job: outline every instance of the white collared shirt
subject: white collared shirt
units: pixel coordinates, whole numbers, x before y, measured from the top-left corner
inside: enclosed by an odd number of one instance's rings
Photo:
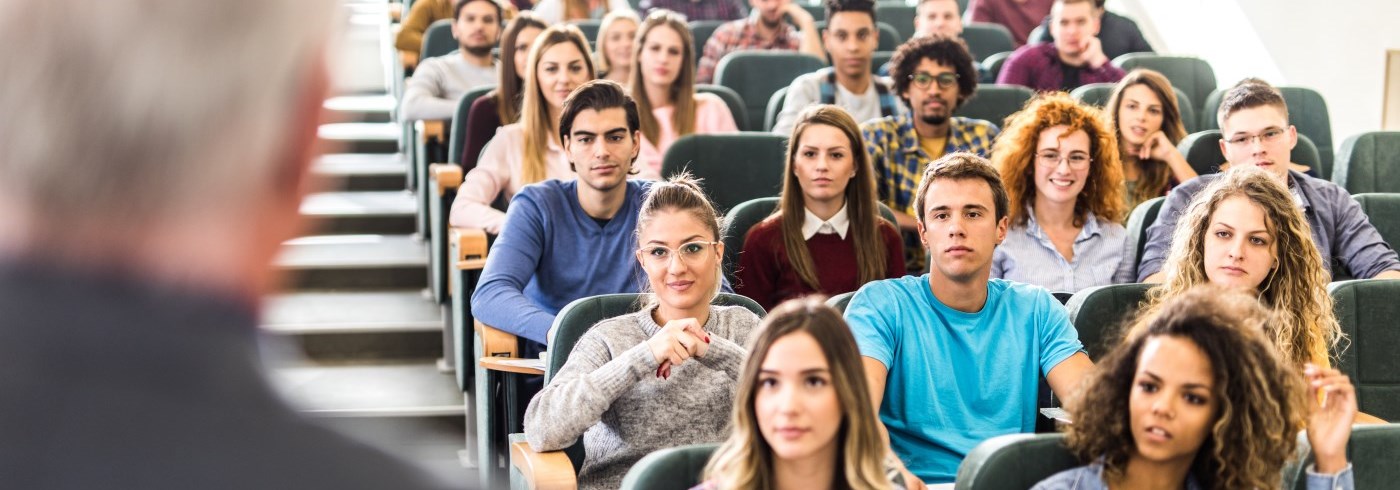
[[[844,241],[849,227],[849,221],[847,213],[847,208],[844,204],[843,207],[828,220],[823,221],[808,209],[804,207],[805,218],[802,228],[804,240],[809,240],[818,233],[827,234],[837,233]]]

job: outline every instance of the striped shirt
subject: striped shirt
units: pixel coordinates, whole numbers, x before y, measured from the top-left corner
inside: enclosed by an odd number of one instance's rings
[[[1004,242],[995,249],[990,277],[1037,285],[1054,292],[1074,292],[1094,286],[1133,282],[1134,265],[1127,250],[1127,233],[1123,226],[1115,222],[1100,220],[1092,212],[1088,213],[1083,227],[1072,245],[1073,260],[1066,260],[1037,223],[1032,210],[1028,209],[1026,225],[1011,227]]]

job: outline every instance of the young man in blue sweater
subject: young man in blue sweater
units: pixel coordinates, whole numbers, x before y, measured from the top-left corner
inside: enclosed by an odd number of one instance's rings
[[[543,350],[547,333],[558,311],[575,299],[602,294],[638,292],[645,280],[634,254],[637,245],[634,233],[640,205],[651,184],[647,181],[628,180],[640,147],[639,118],[635,103],[614,81],[598,80],[579,86],[564,102],[559,123],[561,143],[579,177],[576,181],[548,180],[523,187],[512,199],[502,231],[492,247],[471,304],[476,318],[485,324],[532,341],[521,355],[532,356]]]

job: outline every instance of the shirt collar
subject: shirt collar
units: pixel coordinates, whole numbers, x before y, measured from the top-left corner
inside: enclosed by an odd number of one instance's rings
[[[1083,227],[1074,242],[1078,242],[1090,238],[1101,233],[1101,226],[1095,214],[1091,211],[1086,211]],[[1039,225],[1036,220],[1033,208],[1029,205],[1025,207],[1026,217],[1026,232],[1036,237],[1048,239]]]
[[[805,218],[802,226],[802,231],[804,240],[809,240],[818,233],[827,234],[837,233],[844,241],[849,228],[849,221],[847,211],[847,206],[843,205],[831,219],[823,221],[809,210],[804,207]]]
[[[1289,170],[1286,185],[1287,189],[1294,199],[1295,203],[1303,210],[1306,211],[1311,208],[1311,203],[1303,187],[1307,184],[1305,179],[1306,175],[1293,170]]]

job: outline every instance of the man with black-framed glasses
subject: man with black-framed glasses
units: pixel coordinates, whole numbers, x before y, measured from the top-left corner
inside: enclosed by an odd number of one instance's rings
[[[1333,183],[1307,175],[1289,160],[1298,138],[1296,128],[1290,124],[1286,102],[1276,88],[1261,80],[1251,78],[1240,81],[1224,95],[1217,116],[1222,135],[1220,147],[1229,166],[1255,166],[1265,170],[1287,188],[1308,221],[1314,241],[1333,280],[1345,278],[1400,278],[1400,259],[1391,245],[1385,242],[1358,204],[1345,189]],[[1146,245],[1137,271],[1141,282],[1162,282],[1162,270],[1177,223],[1198,193],[1220,175],[1208,174],[1192,179],[1173,189],[1163,204],[1156,222],[1147,230]]]

